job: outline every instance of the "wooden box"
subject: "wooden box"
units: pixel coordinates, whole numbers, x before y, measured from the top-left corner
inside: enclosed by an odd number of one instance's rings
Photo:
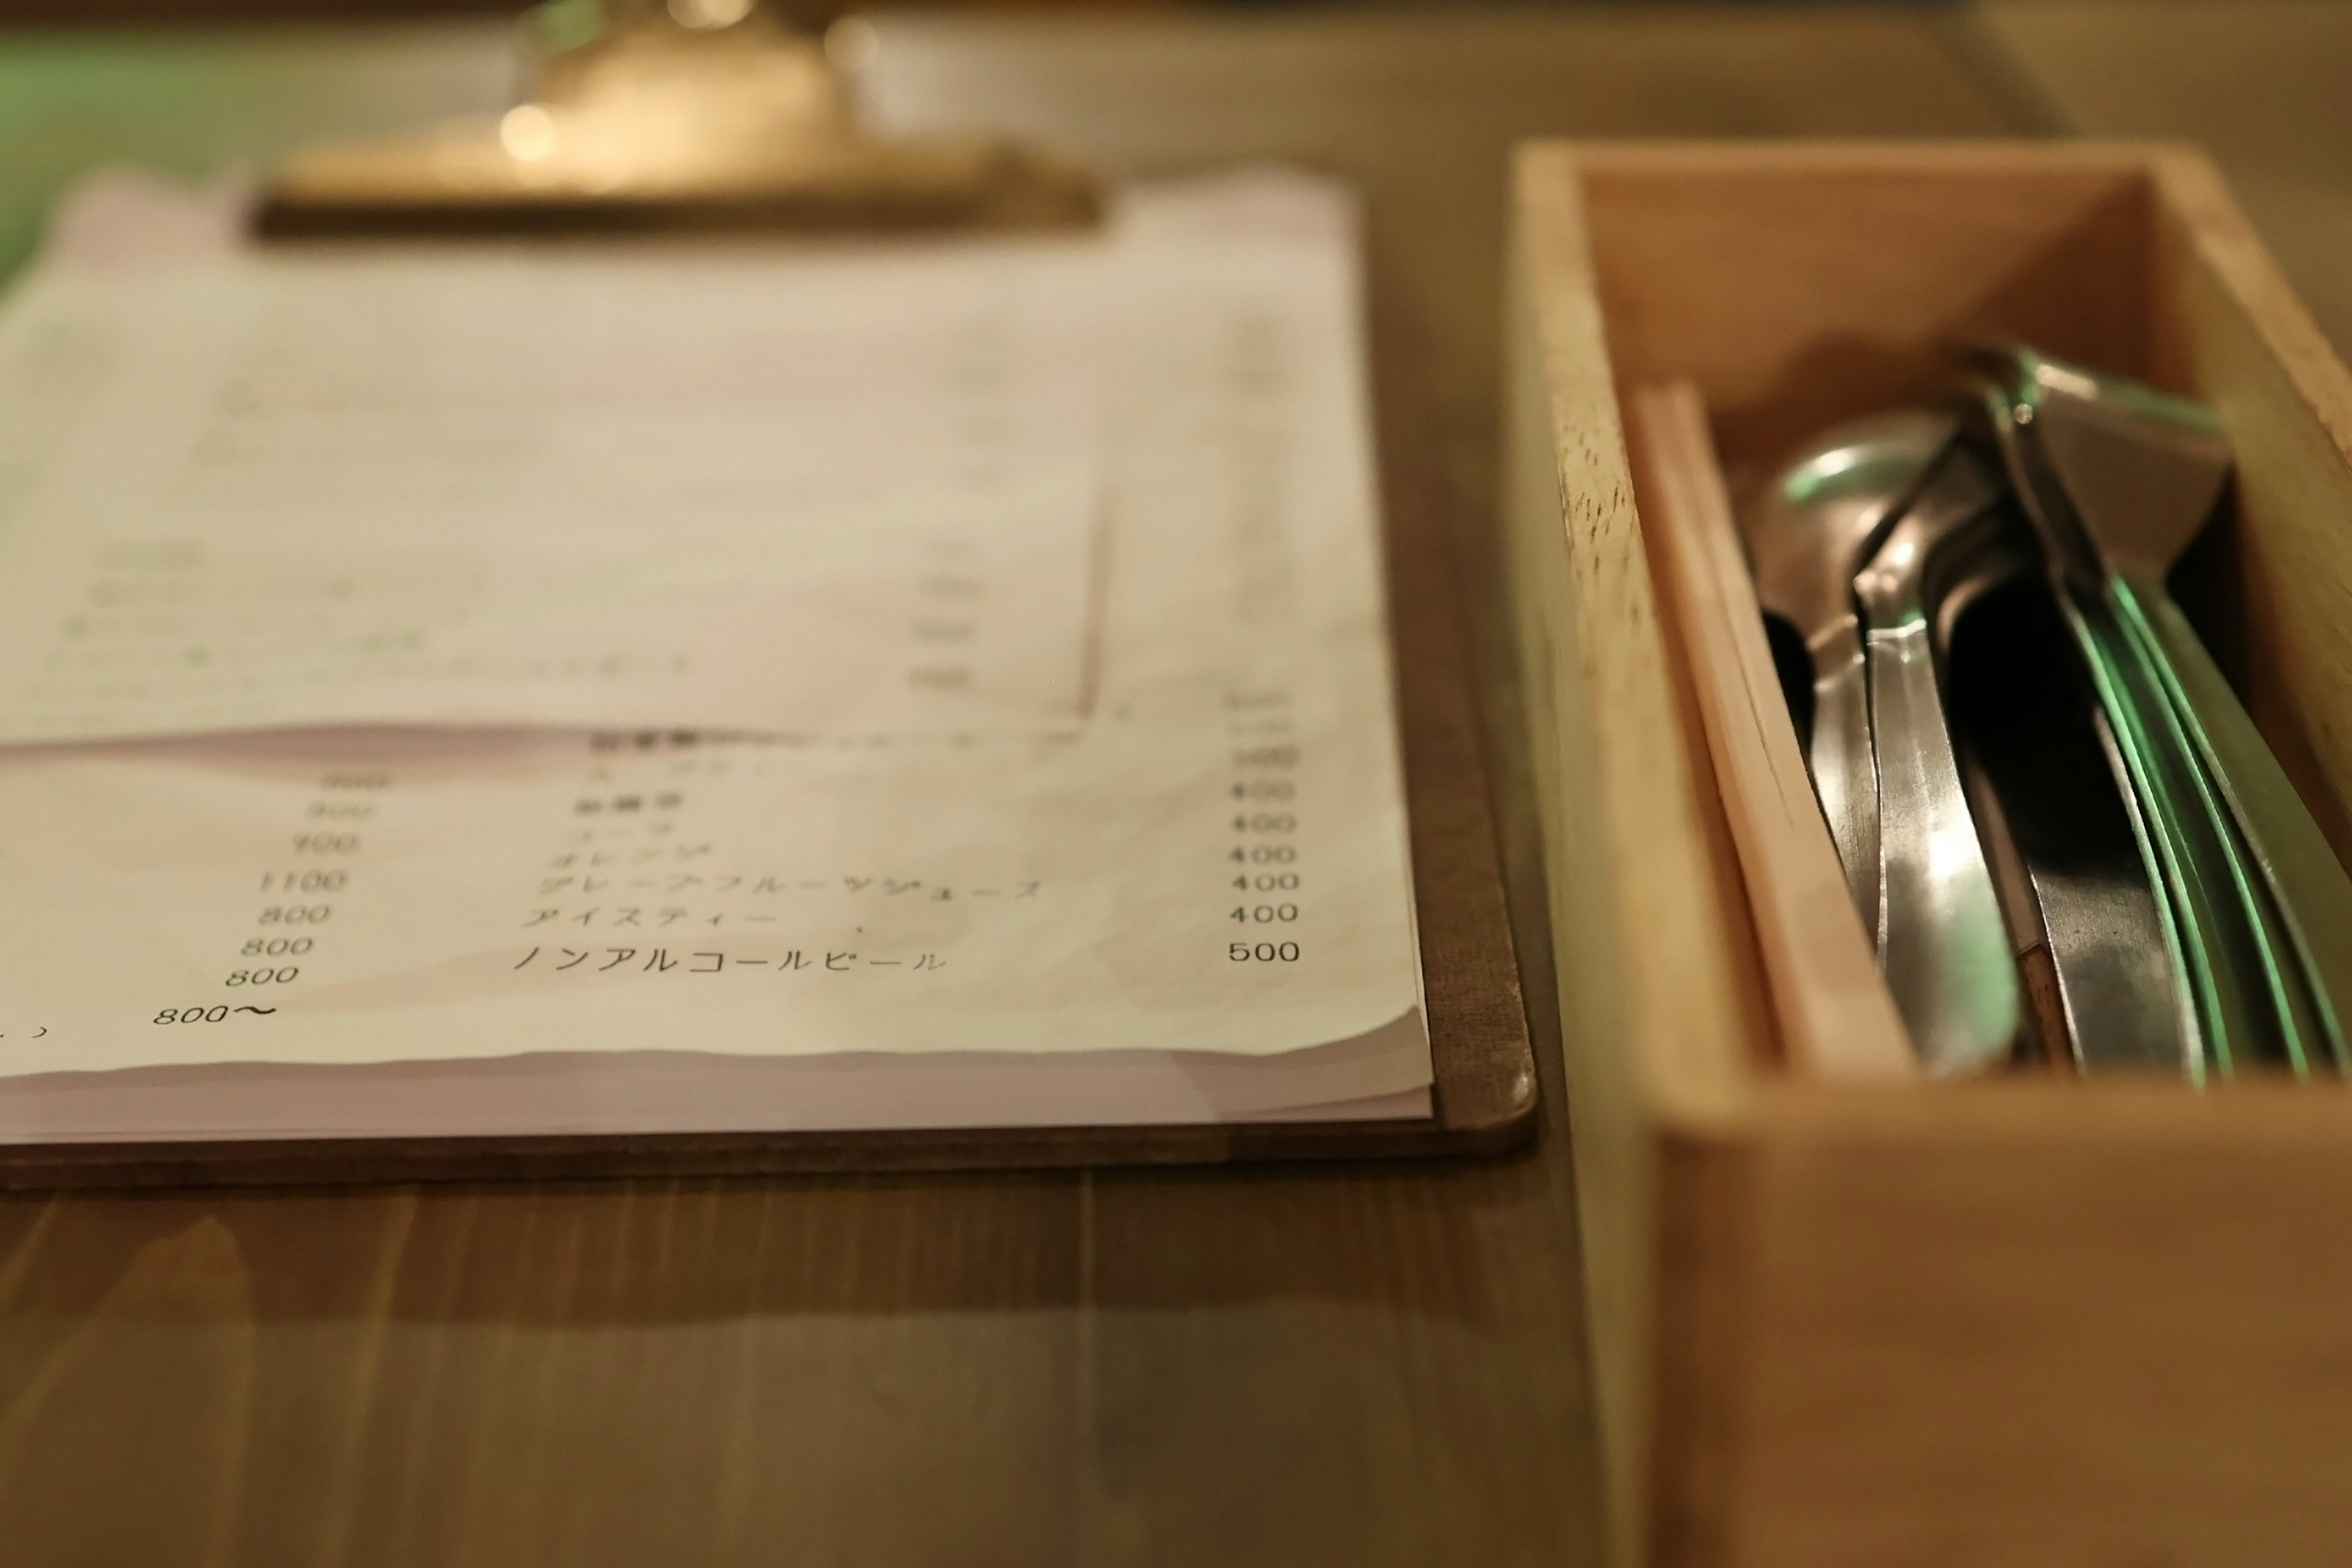
[[[1618,407],[1630,386],[1685,375],[1706,392],[1727,467],[1762,465],[1826,421],[1922,393],[1948,373],[1954,343],[2013,336],[2213,400],[2241,456],[2234,524],[2214,560],[2239,624],[2221,637],[2256,715],[2343,851],[2352,750],[2352,379],[2292,297],[2208,163],[2194,152],[2129,145],[1535,145],[1517,165],[1508,495],[1511,569],[1544,823],[1616,1563],[1812,1568],[2264,1568],[2352,1562],[2352,1100],[2339,1084],[2243,1083],[2202,1094],[2183,1084],[2029,1075],[1962,1085],[1837,1086],[1774,1068],[1748,918],[1676,638],[1662,624]]]

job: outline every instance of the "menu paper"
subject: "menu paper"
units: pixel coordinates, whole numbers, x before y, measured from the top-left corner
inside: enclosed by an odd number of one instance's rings
[[[1278,1114],[1425,1115],[1430,1079],[1382,603],[1351,205],[1328,184],[1270,173],[1139,189],[1099,237],[889,243],[249,248],[186,194],[122,181],[90,191],[1,320],[0,559],[0,1132],[46,1138],[1171,1121]]]

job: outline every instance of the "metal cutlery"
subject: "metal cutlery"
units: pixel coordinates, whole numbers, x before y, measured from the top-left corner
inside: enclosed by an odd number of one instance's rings
[[[1979,1072],[2007,1058],[2022,1022],[2022,997],[1992,877],[1964,788],[1946,715],[1933,647],[1934,574],[1940,564],[2001,525],[2000,489],[1994,473],[1964,447],[1950,447],[1853,584],[1864,620],[1871,730],[1879,799],[1878,943],[1881,967],[1925,1068],[1940,1077]]]
[[[2352,1070],[2352,881],[2167,585],[2168,575],[2218,507],[2231,476],[2231,451],[2213,414],[2200,405],[2021,348],[1989,355],[1976,417],[1910,409],[1839,426],[1789,462],[1741,520],[1760,605],[1802,639],[1804,657],[1781,666],[1815,795],[1889,993],[1923,1068],[1940,1077],[1976,1073],[2011,1058],[2020,1039],[2064,1032],[2064,1049],[2084,1071],[2168,1067],[2199,1079],[2258,1066]],[[1983,604],[2006,605],[2008,647],[1962,656],[1955,630]]]
[[[2167,575],[2214,511],[2231,471],[2230,447],[2217,420],[2204,405],[2020,348],[2000,357],[2007,399],[2006,442],[2042,479],[2030,501],[2070,538],[2065,563],[2078,595],[2103,595],[2164,707],[2164,720],[2195,763],[2200,806],[2220,820],[2233,883],[2252,921],[2286,1058],[2299,1068],[2315,1056],[2340,1068],[2348,1067],[2345,1024],[2352,1007],[2352,884],[2273,753],[2168,589]]]
[[[2037,948],[2047,964],[2058,1016],[2044,1037],[2084,1072],[2189,1070],[2199,1054],[2199,1034],[2167,955],[2164,932],[2139,845],[2144,835],[2126,773],[2091,689],[2021,519],[1958,566],[1959,577],[1948,590],[1937,628],[1953,727],[1982,788],[1970,792],[1988,840],[2005,839],[2013,848],[2025,887],[2011,915],[2012,945],[2028,966]]]
[[[1960,429],[1958,418],[1937,411],[1903,410],[1838,426],[1788,464],[1740,519],[1760,603],[1766,612],[1785,621],[1804,642],[1811,669],[1811,721],[1802,738],[1808,768],[1852,895],[1868,930],[1878,930],[1879,800],[1871,745],[1869,702],[1860,621],[1853,587],[1854,573]]]

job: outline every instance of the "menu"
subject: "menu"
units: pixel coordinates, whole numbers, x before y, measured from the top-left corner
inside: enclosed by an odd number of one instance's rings
[[[1426,1114],[1429,1070],[1381,585],[1351,203],[1327,183],[1270,172],[1135,189],[1102,234],[1052,239],[251,247],[231,196],[115,176],[81,192],[0,316],[0,1136],[61,1140],[1017,1125]]]

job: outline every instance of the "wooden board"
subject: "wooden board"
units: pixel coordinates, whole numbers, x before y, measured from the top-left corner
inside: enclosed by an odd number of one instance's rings
[[[1765,1013],[1738,1005],[1757,932],[1723,847],[1722,805],[1696,753],[1686,650],[1656,615],[1642,478],[1625,465],[1616,401],[1625,386],[1685,375],[1702,385],[1728,467],[1764,468],[1812,428],[1945,385],[1954,343],[2014,337],[2204,395],[2221,412],[2240,459],[2233,542],[2254,710],[2323,816],[2352,795],[2352,384],[2201,157],[2145,144],[1547,145],[1522,153],[1514,517],[1526,658],[1549,674],[1532,740],[1557,759],[1545,815],[1556,939],[1593,990],[1564,1023],[1617,1563],[1661,1568],[1873,1568],[1899,1562],[2033,1568],[2147,1562],[2185,1568],[2334,1564],[2352,1507],[2352,1398],[2336,1369],[2352,1364],[2352,1257],[2330,1241],[2352,1223],[2352,1098],[2339,1084],[2242,1083],[2202,1096],[2179,1081],[2022,1073],[1974,1084],[1853,1087],[1771,1068]]]

